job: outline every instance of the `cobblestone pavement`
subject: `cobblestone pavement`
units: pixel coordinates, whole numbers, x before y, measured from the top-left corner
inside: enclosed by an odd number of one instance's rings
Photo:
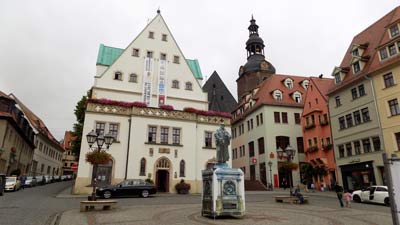
[[[99,224],[105,225],[114,224],[123,225],[127,224],[142,225],[186,225],[190,224],[197,225],[226,225],[230,224],[255,225],[259,224],[268,225],[294,224],[301,225],[381,225],[392,224],[390,213],[368,211],[355,209],[339,208],[332,208],[309,205],[294,205],[283,203],[249,203],[246,210],[246,215],[242,218],[237,218],[227,217],[215,219],[202,217],[200,214],[200,204],[187,204],[164,206],[139,206],[121,207],[115,210],[107,211],[98,211],[81,213],[77,210],[73,210],[65,212],[60,221],[60,225],[79,224],[90,224],[88,225]]]

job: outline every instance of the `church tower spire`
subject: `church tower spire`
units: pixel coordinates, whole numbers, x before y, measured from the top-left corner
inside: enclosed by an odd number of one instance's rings
[[[239,72],[239,77],[237,80],[237,87],[238,99],[240,102],[240,99],[255,88],[264,80],[276,72],[274,67],[272,64],[265,60],[265,54],[264,49],[265,47],[263,39],[259,35],[258,31],[259,27],[256,23],[256,21],[252,15],[248,29],[249,31],[249,37],[246,43],[247,56],[247,60],[246,64],[240,67]]]

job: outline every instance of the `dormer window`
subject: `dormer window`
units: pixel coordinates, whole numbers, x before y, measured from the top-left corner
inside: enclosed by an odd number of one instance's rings
[[[395,44],[392,44],[388,46],[389,54],[391,56],[395,55],[397,52],[397,50]]]
[[[302,83],[303,88],[306,90],[308,89],[309,85],[309,80],[304,80]]]
[[[384,48],[379,51],[381,60],[387,59],[388,58],[388,54],[386,48]]]
[[[294,88],[293,87],[293,81],[289,78],[285,80],[285,86],[290,89]]]
[[[391,28],[390,26],[390,32],[391,38],[393,38],[397,36],[398,34],[399,36],[399,29],[397,23],[395,26],[394,24]]]
[[[359,61],[358,61],[354,63],[353,64],[353,68],[354,74],[358,74],[356,73],[360,72],[360,70],[361,70]]]
[[[282,101],[282,92],[279,90],[275,90],[273,94],[274,99],[278,101]]]
[[[301,100],[301,94],[299,92],[295,92],[293,95],[293,99],[298,103],[301,103],[302,98]]]
[[[354,49],[352,52],[352,55],[355,56],[359,56],[359,52],[358,49]]]
[[[122,82],[122,73],[120,72],[115,72],[114,76],[114,80],[121,80]]]
[[[337,72],[334,76],[335,78],[335,83],[337,84],[341,82],[341,75],[339,71],[338,74]]]

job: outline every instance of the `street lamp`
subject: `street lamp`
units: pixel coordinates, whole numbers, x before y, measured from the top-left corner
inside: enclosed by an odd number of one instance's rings
[[[271,161],[269,161],[268,164],[270,171],[269,169],[270,173],[270,190],[273,191],[272,175],[272,168],[273,162]]]
[[[295,149],[288,145],[284,150],[280,147],[276,150],[277,152],[278,158],[282,159],[284,156],[284,154],[286,154],[286,158],[288,162],[288,163],[294,158],[295,154]],[[287,170],[286,172],[286,176],[288,179],[289,186],[290,190],[290,195],[292,195],[292,187],[291,176],[290,178]]]
[[[98,135],[93,129],[91,132],[86,135],[87,141],[91,150],[100,152],[103,149],[108,150],[109,148],[112,144],[114,140],[114,136],[110,133],[106,134],[105,136],[102,134]],[[93,165],[92,182],[92,186],[93,186],[91,198],[92,201],[96,201],[96,183],[97,185],[96,179],[97,173],[98,163],[94,163]],[[95,142],[97,146],[97,147],[92,146]],[[106,144],[106,148],[102,148],[104,144]]]

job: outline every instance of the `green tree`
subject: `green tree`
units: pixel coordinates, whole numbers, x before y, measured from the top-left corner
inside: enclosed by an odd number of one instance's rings
[[[303,164],[300,169],[302,174],[303,174],[307,187],[308,186],[313,182],[313,178],[315,175],[315,171],[312,165],[308,163],[304,164]]]
[[[72,151],[79,159],[81,146],[83,127],[85,117],[86,105],[87,98],[91,96],[91,91],[87,91],[87,95],[82,96],[81,100],[78,102],[75,108],[74,113],[76,117],[77,122],[73,124],[73,128],[72,135],[76,137],[74,141],[72,141]]]

